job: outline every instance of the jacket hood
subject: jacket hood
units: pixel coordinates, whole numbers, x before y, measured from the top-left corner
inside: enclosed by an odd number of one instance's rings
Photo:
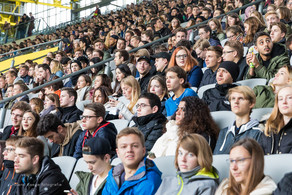
[[[225,96],[230,88],[232,88],[237,86],[239,85],[233,84],[223,84],[221,85],[217,84],[216,83],[215,88],[219,91],[220,95]]]
[[[274,43],[273,46],[273,48],[271,54],[272,58],[276,57],[277,56],[285,54],[286,56],[286,54],[288,55],[287,51],[286,50],[284,45],[278,43]]]
[[[67,129],[67,133],[63,142],[61,145],[64,146],[69,143],[74,134],[80,129],[81,129],[79,122],[75,122],[73,123],[68,123],[64,124]]]
[[[14,169],[14,161],[8,160],[4,160],[3,163],[5,168],[12,169]]]
[[[239,130],[238,134],[242,134],[246,132],[248,130],[253,129],[251,128],[261,131],[259,127],[254,127],[259,125],[259,121],[256,119],[251,119],[248,123],[241,125],[240,129]],[[232,133],[235,137],[235,126],[234,124],[230,126],[229,126],[224,138],[224,140],[222,146],[220,147],[220,151],[222,151],[225,145],[226,141],[227,138],[229,133]]]
[[[154,114],[150,114],[145,116],[137,117],[138,116],[133,117],[133,121],[140,126],[143,125],[144,125],[155,119],[159,121],[158,122],[164,123],[166,121],[166,117],[163,114],[159,113],[152,113]]]

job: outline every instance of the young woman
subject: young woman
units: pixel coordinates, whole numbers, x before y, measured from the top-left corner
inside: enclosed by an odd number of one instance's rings
[[[85,100],[90,100],[92,96],[91,97],[89,90],[90,92],[91,81],[90,77],[87,75],[83,74],[81,75],[80,75],[77,81],[77,83],[75,87],[75,89],[77,93],[77,102]]]
[[[172,119],[166,125],[166,131],[156,142],[151,151],[157,157],[175,155],[175,149],[177,145],[178,140],[182,139],[186,135],[193,133],[197,133],[201,135],[205,138],[212,149],[214,149],[219,131],[219,129],[214,121],[211,116],[208,106],[200,99],[192,96],[189,96],[182,99],[179,104],[176,112]]]
[[[187,80],[191,85],[193,87],[198,87],[200,84],[201,80],[203,76],[203,73],[201,69],[198,65],[198,61],[194,58],[192,56],[190,52],[187,48],[183,46],[178,46],[174,51],[170,60],[168,67],[178,66],[185,70],[187,74]]]
[[[38,114],[44,109],[44,102],[39,98],[32,98],[29,103],[32,109],[32,110]]]
[[[284,66],[278,70],[278,71],[275,75],[275,77],[271,84],[268,85],[270,86],[265,85],[261,85],[254,87],[253,91],[255,92],[256,98],[256,103],[254,108],[274,107],[275,98],[275,94],[277,94],[280,88],[289,84],[292,84],[292,69],[290,65],[286,65],[288,66]]]
[[[249,47],[253,45],[254,45],[254,35],[258,32],[263,30],[264,28],[265,27],[261,25],[261,23],[258,18],[254,17],[250,17],[246,19],[244,23],[245,36],[243,42],[245,46]]]
[[[108,87],[102,86],[98,87],[98,88],[94,90],[92,99],[94,103],[100,103],[105,104],[109,101],[109,97],[107,97],[111,95],[111,91]]]
[[[166,101],[169,97],[168,91],[167,89],[165,77],[164,77],[160,75],[154,75],[149,81],[147,92],[156,94],[160,99],[161,103],[161,110],[162,114],[166,116],[167,112],[166,114],[165,103]]]
[[[121,87],[123,92],[123,96],[128,100],[130,101],[128,105],[126,105],[122,102],[112,99],[110,99],[110,105],[113,107],[117,107],[118,110],[120,115],[120,118],[123,118],[129,121],[130,121],[136,112],[136,110],[135,106],[137,102],[140,95],[141,91],[138,81],[132,76],[128,76],[121,81]]]
[[[219,135],[214,152],[214,154],[228,154],[233,144],[239,140],[247,137],[255,139],[257,141],[261,139],[262,131],[258,127],[259,123],[258,121],[250,118],[250,115],[255,104],[256,98],[255,94],[254,94],[253,90],[246,86],[240,86],[232,88],[228,91],[228,97],[231,107],[231,111],[235,114],[236,118],[234,122],[227,127],[221,130],[220,131]]]
[[[218,185],[219,179],[218,173],[216,169],[212,165],[213,158],[211,149],[204,137],[198,134],[190,134],[185,136],[180,140],[176,149],[175,158],[175,166],[178,170],[176,176],[167,177],[163,179],[161,184],[156,194],[194,194],[198,195],[209,194],[214,194]]]
[[[115,84],[113,90],[114,94],[113,95],[117,97],[123,96],[122,95],[122,90],[120,84],[122,79],[127,77],[131,75],[131,71],[129,67],[125,64],[121,64],[116,68],[115,72],[116,70],[116,75]]]
[[[241,21],[237,13],[230,13],[232,14],[228,14],[227,17],[226,29],[229,27],[234,26],[236,25],[241,27],[242,28],[243,26]]]
[[[103,74],[104,72],[104,65],[100,65],[100,66],[93,68],[90,69],[91,73],[90,75],[93,82],[94,82],[97,75],[99,74]],[[89,62],[90,67],[91,66],[101,61],[101,59],[97,57],[92,58]]]
[[[292,119],[291,121],[292,115],[292,86],[286,86],[288,87],[281,88],[277,94],[275,100],[275,104],[272,112],[270,116],[265,125],[264,133],[260,142],[265,154],[273,154],[292,153]]]
[[[179,27],[180,29],[180,25],[181,23],[178,18],[174,17],[176,18],[174,18],[171,20],[171,24],[169,28],[173,34]]]
[[[221,24],[219,20],[215,18],[213,18],[209,20],[208,23],[208,24],[212,31],[212,35],[216,37],[221,41],[225,39],[225,35],[222,29],[222,28]]]
[[[245,138],[237,142],[232,146],[229,157],[230,168],[229,171],[229,178],[222,181],[215,194],[216,195],[236,195],[241,194],[248,195],[256,195],[260,194],[271,195],[276,188],[277,187],[273,180],[269,177],[264,175],[264,154],[262,149],[258,143],[254,140],[249,138]]]
[[[50,64],[51,73],[56,75],[57,76],[61,78],[64,74],[63,68],[60,62],[56,60],[52,60]]]
[[[81,62],[77,60],[73,61],[72,61],[70,65],[71,74],[72,73],[74,73],[82,69]],[[72,76],[70,79],[72,83],[72,86],[76,86],[78,78],[81,74],[77,74],[79,75]]]
[[[44,105],[44,109],[40,112],[40,117],[42,117],[50,113],[56,113],[57,111],[57,107],[60,107],[60,103],[59,96],[56,94],[53,93],[45,95]]]

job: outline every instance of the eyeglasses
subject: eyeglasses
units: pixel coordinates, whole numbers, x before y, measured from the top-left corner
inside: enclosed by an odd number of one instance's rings
[[[184,107],[178,107],[176,112],[180,110],[181,111],[185,112],[186,110],[186,108]]]
[[[234,52],[234,50],[232,51],[226,51],[221,54],[225,55],[226,55],[226,54]]]
[[[176,58],[186,58],[187,56],[187,54],[182,54],[184,55],[176,55]]]
[[[136,109],[141,108],[143,108],[147,106],[151,106],[143,103],[140,104],[136,104]]]
[[[84,120],[88,120],[94,117],[98,117],[96,116],[84,116],[82,115],[80,116],[81,120],[86,119]]]
[[[21,118],[23,117],[23,115],[19,115],[19,114],[12,113],[11,115],[12,117]]]
[[[230,36],[228,37],[227,35],[227,39],[230,39],[236,36],[237,35],[234,35]]]
[[[233,164],[237,164],[239,166],[243,165],[244,163],[247,159],[251,159],[251,157],[246,157],[246,158],[232,159],[227,159],[227,162],[231,164],[229,165]]]
[[[15,151],[15,148],[4,148],[4,152],[5,150],[8,154],[9,153],[13,151]]]

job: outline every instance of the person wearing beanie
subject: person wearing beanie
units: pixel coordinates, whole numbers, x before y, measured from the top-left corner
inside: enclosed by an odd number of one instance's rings
[[[239,72],[239,68],[237,64],[231,61],[225,61],[220,64],[216,74],[216,78],[217,84],[216,82],[215,88],[212,88],[205,91],[202,98],[209,107],[210,111],[214,111],[231,110],[230,104],[226,96],[228,92],[228,90],[232,88],[238,86],[232,83],[236,82]]]
[[[93,137],[87,141],[82,150],[83,159],[87,164],[90,172],[76,171],[75,173],[80,181],[77,186],[75,190],[71,189],[70,192],[75,195],[80,194],[78,195],[85,194],[92,194],[97,195],[101,193],[105,185],[107,179],[108,173],[112,167],[110,163],[111,158],[110,154],[111,152],[111,147],[109,141],[100,137]]]

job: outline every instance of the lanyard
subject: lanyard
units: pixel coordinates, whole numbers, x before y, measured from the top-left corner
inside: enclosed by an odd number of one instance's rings
[[[108,125],[109,124],[111,123],[109,122],[106,123],[95,130],[91,137],[95,137],[96,133],[102,128]],[[84,147],[85,141],[85,140],[89,138],[89,131],[87,130],[83,139],[83,142],[82,147]]]

